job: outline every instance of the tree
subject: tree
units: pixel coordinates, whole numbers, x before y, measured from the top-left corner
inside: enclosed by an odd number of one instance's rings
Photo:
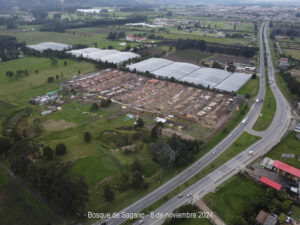
[[[52,160],[54,155],[53,152],[53,150],[48,146],[46,146],[43,150],[43,157],[47,160]]]
[[[256,79],[257,76],[256,73],[253,73],[251,77],[251,79]]]
[[[144,127],[144,123],[143,119],[139,118],[138,119],[135,124],[135,129],[138,130],[142,129]]]
[[[111,100],[109,99],[101,99],[100,106],[103,108],[109,107],[110,103],[111,105]]]
[[[159,142],[152,143],[150,147],[150,151],[154,156],[155,160],[160,163],[162,167],[168,167],[172,165],[174,163],[175,159],[175,152],[170,146],[170,145],[165,143],[161,141],[157,141]]]
[[[14,20],[12,19],[11,19],[7,21],[6,28],[9,29],[16,29],[17,27],[17,26]]]
[[[47,80],[48,83],[53,83],[54,82],[54,78],[52,77],[48,77]]]
[[[91,112],[95,112],[99,111],[99,107],[97,103],[93,103],[90,109]]]
[[[140,163],[136,160],[133,162],[132,169],[133,173],[135,171],[142,171],[142,168]]]
[[[0,138],[0,155],[1,153],[3,157],[6,157],[7,154],[9,149],[11,148],[11,144],[8,138]]]
[[[161,132],[163,124],[160,122],[158,123],[152,128],[151,132],[151,136],[153,139],[157,139],[161,134]]]
[[[64,155],[66,153],[67,149],[65,145],[66,144],[61,143],[59,144],[57,144],[56,149],[55,151],[56,155]]]
[[[67,66],[67,61],[64,61],[64,66]]]
[[[235,72],[236,68],[234,64],[232,62],[230,63],[229,63],[227,67],[227,71],[232,72],[232,73]]]
[[[136,170],[136,171],[133,172],[133,175],[131,183],[132,187],[136,189],[140,188],[142,186],[144,179],[142,174],[141,171]]]
[[[11,71],[7,71],[6,74],[6,76],[10,77],[10,78],[15,74]]]
[[[84,139],[86,143],[89,143],[91,140],[91,136],[89,132],[88,131],[84,133]]]
[[[54,58],[49,59],[51,60],[51,65],[53,66],[57,66],[57,60]]]
[[[114,192],[112,191],[110,186],[108,185],[106,185],[104,189],[104,196],[107,201],[113,201],[115,196],[114,197]]]

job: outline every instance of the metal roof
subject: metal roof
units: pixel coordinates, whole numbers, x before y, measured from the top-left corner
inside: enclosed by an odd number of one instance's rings
[[[67,53],[69,53],[77,57],[81,57],[96,60],[104,62],[114,63],[115,64],[119,64],[124,62],[130,59],[140,57],[138,54],[130,52],[123,52],[113,49],[104,50],[96,48],[84,48],[86,49],[82,49],[72,50]]]
[[[300,170],[291,166],[280,161],[276,160],[273,165],[275,167],[288,173],[298,177],[300,178]]]
[[[261,177],[260,181],[265,184],[277,190],[278,191],[281,189],[282,185],[277,183],[277,182],[274,181],[267,178],[263,176],[264,177]]]
[[[213,88],[220,83],[225,79],[231,75],[231,73],[227,71],[213,68],[202,68],[182,78],[181,80],[186,81],[191,83],[200,84],[204,86],[204,87],[208,87]]]
[[[171,78],[172,77],[174,77],[176,79],[180,79],[185,76],[196,71],[196,70],[200,69],[200,67],[193,64],[188,63],[176,62],[161,68],[152,72],[154,75]]]
[[[48,49],[58,51],[62,51],[71,47],[71,45],[64,44],[52,42],[42,42],[44,43],[40,43],[35,45],[28,45],[27,47],[34,49],[41,52]]]
[[[251,75],[250,74],[242,73],[233,73],[232,75],[227,78],[222,82],[215,87],[217,89],[230,92],[237,92],[251,77]]]
[[[132,72],[135,68],[138,71],[143,72],[147,72],[145,71],[151,72],[153,71],[161,68],[171,64],[175,62],[166,59],[160,58],[149,58],[149,59],[127,66]]]

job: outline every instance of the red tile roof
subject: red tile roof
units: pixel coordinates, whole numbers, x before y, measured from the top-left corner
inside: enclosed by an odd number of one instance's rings
[[[288,173],[298,177],[300,178],[300,170],[289,165],[284,163],[277,160],[276,160],[273,165],[275,167]]]
[[[263,176],[264,177],[261,177],[260,181],[265,184],[279,191],[281,189],[282,185],[275,182]]]

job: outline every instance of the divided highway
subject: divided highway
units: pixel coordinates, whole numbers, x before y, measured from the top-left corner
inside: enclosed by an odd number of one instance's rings
[[[268,74],[271,85],[270,85],[276,99],[277,109],[271,125],[264,133],[263,138],[251,146],[246,150],[224,164],[219,168],[182,192],[183,198],[175,197],[164,204],[152,213],[170,213],[181,205],[195,200],[202,197],[210,191],[214,190],[215,187],[236,173],[250,162],[254,160],[277,144],[286,132],[290,123],[291,115],[289,105],[276,85],[273,66],[270,52],[268,44],[266,44],[266,50],[269,70]],[[238,125],[228,136],[209,152],[194,163],[189,167],[161,186],[126,208],[119,212],[134,213],[139,212],[187,181],[208,165],[221,154],[246,130],[255,122],[259,115],[263,104],[254,104],[246,116],[246,122]],[[268,43],[267,36],[267,25],[264,23],[260,30],[260,86],[258,98],[263,100],[265,96],[265,84],[264,55],[263,40]],[[160,224],[164,221],[157,217],[152,217],[148,214],[144,219],[144,224]],[[110,225],[116,225],[120,224],[126,220],[125,218],[114,218],[104,221]],[[98,225],[104,222],[102,221],[93,224]],[[192,193],[191,197],[187,197],[188,193]]]

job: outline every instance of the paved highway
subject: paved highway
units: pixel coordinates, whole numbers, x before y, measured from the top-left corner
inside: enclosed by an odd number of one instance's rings
[[[251,160],[255,159],[261,154],[276,144],[284,134],[286,131],[289,123],[290,113],[289,105],[278,89],[274,81],[271,86],[273,92],[276,99],[277,107],[276,113],[273,121],[261,140],[257,142],[244,152],[235,157],[213,172],[182,192],[183,197],[181,198],[175,197],[154,211],[154,213],[165,213],[172,212],[173,210],[181,205],[201,197],[209,190],[213,189],[221,180],[235,173]],[[167,194],[188,180],[195,175],[209,164],[230,146],[243,132],[250,125],[254,123],[260,114],[262,104],[254,104],[246,116],[248,122],[239,124],[228,136],[209,152],[189,167],[164,184],[141,199],[121,211],[120,213],[124,212],[129,213],[139,212]],[[264,99],[265,93],[265,81],[263,49],[261,46],[260,69],[260,87],[258,97],[260,99]],[[147,215],[144,219],[146,224],[151,224],[162,223],[161,219]],[[126,220],[125,218],[115,218],[105,221],[109,224],[115,225],[120,224]],[[273,71],[274,71],[271,59],[268,56],[268,62],[270,69],[268,74],[271,80],[275,80]],[[260,32],[260,45],[262,46],[263,38],[263,33],[265,37],[265,43],[267,43],[266,32],[262,25]],[[187,198],[187,193],[193,193],[191,198]],[[270,55],[270,51],[267,45],[267,54]],[[99,225],[103,222],[98,222],[93,225]],[[253,154],[249,154],[249,151],[253,151]]]

